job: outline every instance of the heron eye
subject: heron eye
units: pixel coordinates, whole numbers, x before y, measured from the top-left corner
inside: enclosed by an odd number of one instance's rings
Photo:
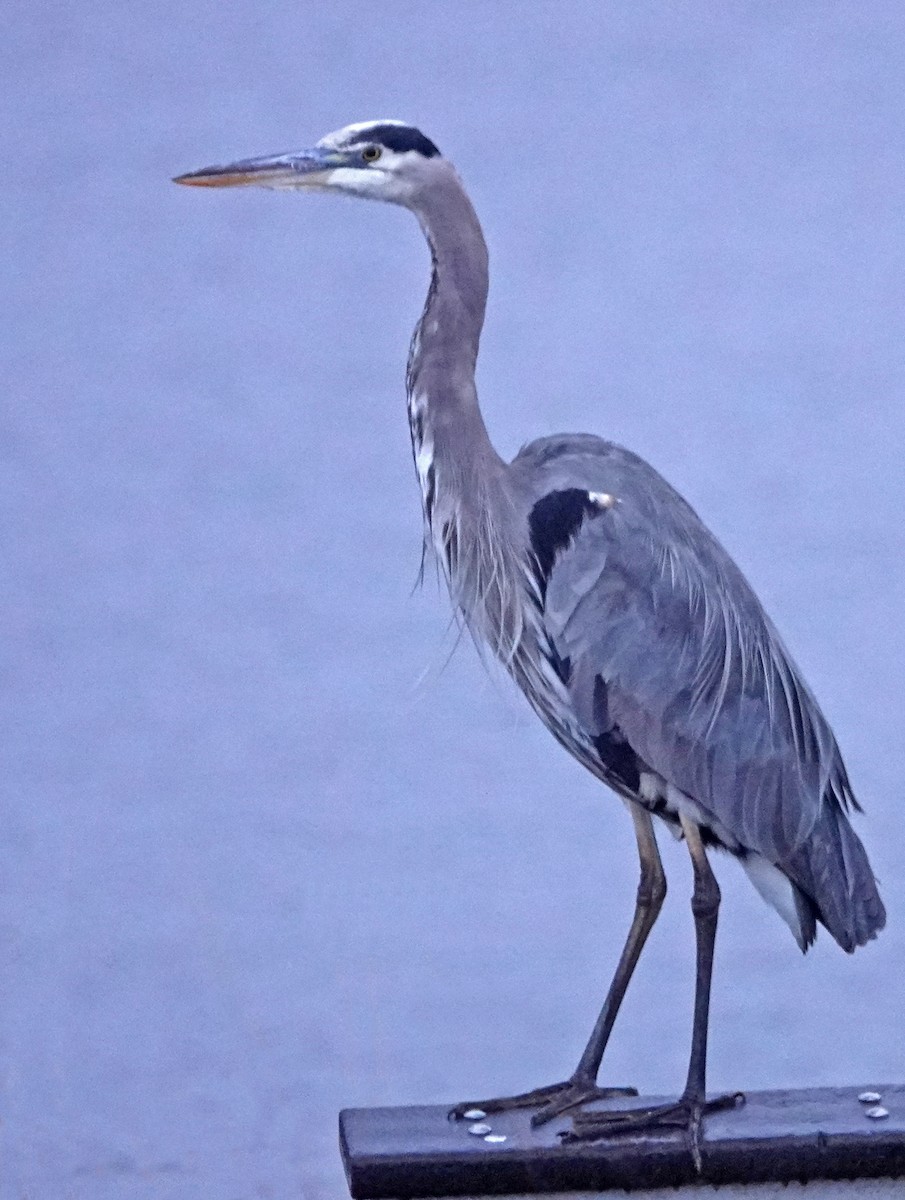
[[[381,147],[374,145],[363,148],[361,156],[363,160],[370,163],[378,160],[381,156],[382,152]]]

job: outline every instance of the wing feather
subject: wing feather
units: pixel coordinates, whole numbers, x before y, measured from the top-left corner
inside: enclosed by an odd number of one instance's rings
[[[532,546],[542,540],[536,560],[543,634],[562,670],[572,716],[593,745],[624,746],[639,770],[650,769],[691,798],[727,845],[756,852],[745,863],[777,868],[795,885],[791,900],[797,913],[799,943],[804,949],[813,939],[816,917],[849,952],[883,927],[885,913],[864,848],[844,814],[857,806],[831,729],[743,574],[685,501],[651,467],[629,451],[589,435],[562,435],[526,445],[511,465],[514,484],[524,497]],[[614,499],[604,507],[592,502],[602,493]]]
[[[789,861],[817,823],[831,777],[841,780],[840,802],[850,797],[836,742],[815,701],[745,579],[705,527],[685,508],[680,522],[654,523],[643,506],[629,497],[586,520],[553,565],[546,587],[545,623],[557,653],[587,667],[575,675],[575,687],[598,675],[606,685],[608,714],[638,755],[669,782],[691,796],[743,845],[778,863]],[[575,696],[579,708],[588,709],[588,697]]]

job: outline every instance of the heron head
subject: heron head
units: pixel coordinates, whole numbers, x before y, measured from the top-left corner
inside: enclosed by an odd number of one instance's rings
[[[435,145],[417,129],[400,121],[378,120],[353,124],[325,136],[312,149],[237,161],[221,166],[213,166],[179,176],[174,182],[194,186],[217,187],[257,185],[273,189],[306,189],[333,190],[404,205],[412,204],[420,189],[444,161]]]

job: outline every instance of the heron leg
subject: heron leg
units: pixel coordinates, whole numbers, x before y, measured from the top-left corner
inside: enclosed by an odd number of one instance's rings
[[[694,876],[692,903],[696,934],[696,981],[692,1043],[685,1089],[677,1101],[671,1104],[614,1111],[596,1111],[576,1114],[573,1120],[573,1130],[562,1135],[565,1142],[595,1140],[624,1133],[661,1128],[679,1128],[687,1131],[695,1167],[700,1174],[702,1166],[701,1151],[702,1117],[708,1113],[736,1107],[745,1102],[742,1092],[706,1099],[706,1063],[710,992],[720,893],[716,879],[710,867],[697,825],[683,815],[681,822],[692,861]]]
[[[598,1087],[596,1080],[605,1050],[622,1001],[644,945],[661,909],[666,892],[666,881],[650,816],[640,805],[628,803],[635,827],[641,873],[632,923],[602,1009],[577,1067],[570,1079],[515,1095],[459,1104],[450,1111],[450,1118],[463,1119],[468,1111],[475,1109],[488,1113],[520,1108],[537,1108],[531,1119],[532,1127],[540,1126],[562,1113],[593,1100],[637,1095],[637,1090],[629,1087]]]

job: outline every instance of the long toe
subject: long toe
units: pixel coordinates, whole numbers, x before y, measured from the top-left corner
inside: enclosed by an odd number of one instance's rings
[[[597,1110],[576,1113],[573,1118],[573,1129],[560,1135],[564,1143],[598,1140],[621,1135],[660,1129],[664,1130],[687,1129],[696,1137],[699,1133],[701,1118],[707,1114],[737,1107],[744,1103],[744,1093],[730,1093],[703,1102],[691,1097],[683,1097],[670,1104],[614,1110]]]
[[[572,1080],[556,1094],[550,1097],[540,1110],[531,1116],[531,1127],[540,1127],[565,1112],[596,1100],[637,1096],[637,1089],[630,1087],[599,1087],[595,1083]]]
[[[464,1102],[453,1107],[448,1114],[451,1120],[467,1120],[477,1113],[489,1114],[518,1109],[537,1108],[531,1119],[532,1126],[540,1126],[563,1112],[594,1099],[637,1096],[637,1089],[630,1087],[599,1088],[593,1083],[566,1080],[514,1095],[474,1101]]]

